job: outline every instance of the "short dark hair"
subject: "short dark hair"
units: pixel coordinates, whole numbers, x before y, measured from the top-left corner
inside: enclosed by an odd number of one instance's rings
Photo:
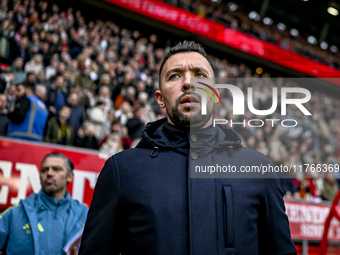
[[[204,57],[206,58],[212,69],[213,71],[213,68],[204,49],[202,45],[193,41],[185,41],[179,43],[173,47],[172,47],[163,60],[160,67],[159,72],[159,83],[161,86],[161,74],[164,66],[167,60],[172,56],[176,54],[181,53],[196,52],[200,54]]]
[[[41,162],[41,166],[45,160],[49,158],[53,158],[55,157],[64,159],[66,169],[67,169],[68,174],[69,174],[73,171],[74,167],[74,165],[70,159],[61,153],[57,152],[54,152],[46,155],[45,156]]]

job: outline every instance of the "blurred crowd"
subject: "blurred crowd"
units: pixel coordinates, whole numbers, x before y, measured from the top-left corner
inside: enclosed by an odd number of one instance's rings
[[[1,0],[0,11],[0,56],[9,61],[10,66],[4,69],[0,75],[0,136],[8,136],[8,126],[17,120],[12,116],[17,101],[32,94],[47,107],[47,120],[44,128],[42,141],[55,144],[67,145],[96,150],[111,155],[135,146],[141,140],[141,133],[146,123],[165,117],[166,113],[158,106],[153,93],[158,87],[158,73],[161,61],[174,42],[161,46],[156,34],[144,35],[138,31],[120,27],[111,21],[85,21],[80,10],[60,10],[58,6],[47,1],[21,0]],[[340,101],[335,96],[316,91],[309,102],[303,105],[312,113],[312,117],[306,115],[292,106],[288,107],[286,119],[298,119],[299,123],[298,128],[286,128],[279,124],[266,121],[263,128],[238,125],[234,128],[242,137],[244,146],[258,150],[270,158],[273,165],[336,164],[340,165]],[[265,84],[258,83],[256,79],[249,83],[246,78],[260,78],[244,64],[236,65],[210,55],[216,77],[223,79],[231,79],[246,93],[248,87],[253,86],[254,108],[259,109],[270,109],[272,102],[272,87],[297,86],[294,82],[281,79],[274,79]],[[281,179],[283,188],[287,196],[319,200],[331,200],[338,191],[340,175],[336,173],[320,173],[310,169],[306,172],[298,171],[288,178]],[[223,106],[216,114],[222,118],[238,120],[232,113],[232,98],[227,89],[221,96],[224,101]],[[243,118],[247,121],[251,119],[264,119],[247,111]],[[279,113],[280,106],[272,116],[266,118],[280,118],[274,115]],[[265,73],[262,78],[269,77]]]
[[[325,50],[321,49],[320,44],[310,44],[306,38],[300,35],[293,36],[288,28],[285,27],[280,30],[277,26],[277,24],[264,24],[263,19],[258,19],[258,21],[249,18],[249,13],[241,6],[235,7],[235,4],[225,3],[222,1],[200,0],[164,0],[164,1],[182,8],[188,11],[195,13],[201,17],[207,18],[230,27],[230,28],[242,31],[264,41],[274,44],[284,49],[301,55],[335,68],[340,69],[340,53],[338,52],[335,54],[330,51],[330,48]]]

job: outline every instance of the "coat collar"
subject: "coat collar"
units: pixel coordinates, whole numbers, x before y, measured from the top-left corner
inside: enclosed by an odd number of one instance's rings
[[[41,189],[40,192],[38,194],[38,207],[39,209],[43,209],[47,208],[49,210],[55,210],[56,207],[61,207],[65,205],[70,201],[71,197],[68,191],[66,189],[66,193],[64,198],[63,198],[59,201],[55,198],[50,197],[45,194]]]
[[[187,155],[190,149],[194,149],[200,156],[204,156],[216,150],[234,150],[242,147],[240,136],[234,131],[224,126],[220,125],[215,126],[211,125],[205,128],[185,130],[179,128],[167,122],[166,118],[154,122],[148,123],[142,133],[142,141],[137,146],[137,148],[149,147],[150,148],[157,148],[157,150],[173,150]]]

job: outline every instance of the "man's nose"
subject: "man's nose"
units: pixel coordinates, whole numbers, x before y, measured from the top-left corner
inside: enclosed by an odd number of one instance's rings
[[[53,171],[52,167],[49,167],[47,171],[47,175],[50,176],[52,175]]]
[[[190,75],[186,75],[184,81],[183,80],[182,90],[183,92],[190,91],[195,91],[195,87],[194,85],[190,83],[190,79],[191,79]]]

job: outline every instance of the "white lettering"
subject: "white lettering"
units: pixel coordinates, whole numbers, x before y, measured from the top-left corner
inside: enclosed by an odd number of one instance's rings
[[[20,163],[16,163],[16,169],[21,172],[20,177],[20,182],[17,197],[11,199],[11,204],[15,204],[19,203],[20,199],[25,199],[26,197],[27,187],[28,181],[30,182],[32,189],[34,193],[38,193],[40,191],[41,187],[39,176],[38,167],[37,169],[36,165],[30,164]]]
[[[250,87],[248,87],[248,107],[250,111],[251,112],[256,115],[269,115],[276,111],[277,105],[277,89],[275,86],[273,89],[273,96],[272,98],[273,100],[271,108],[268,110],[259,110],[255,109],[253,105],[252,92],[252,88]]]
[[[96,181],[96,177],[97,177],[95,172],[84,171],[78,170],[74,170],[74,180],[72,192],[72,197],[82,203],[83,203],[84,199],[85,187],[85,180],[89,180],[90,187],[93,188],[95,187]]]
[[[301,104],[304,103],[305,103],[309,101],[311,97],[311,93],[306,89],[302,88],[294,88],[290,87],[292,88],[282,88],[281,91],[281,115],[286,115],[286,105],[289,104],[294,104],[306,115],[313,115]],[[287,93],[295,93],[293,92],[302,93],[306,95],[306,97],[305,98],[295,99],[286,99]]]

